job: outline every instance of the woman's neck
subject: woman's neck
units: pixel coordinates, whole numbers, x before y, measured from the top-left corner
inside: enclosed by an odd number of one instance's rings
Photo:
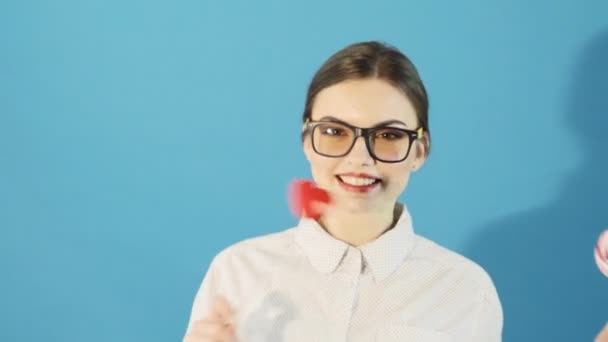
[[[397,206],[389,206],[381,210],[370,212],[353,212],[336,208],[326,215],[321,218],[319,222],[324,229],[335,238],[345,242],[355,247],[363,245],[376,239],[386,231],[394,226],[400,213]]]

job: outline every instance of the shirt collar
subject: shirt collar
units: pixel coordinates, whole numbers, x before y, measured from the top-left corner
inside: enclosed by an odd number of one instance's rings
[[[310,218],[302,218],[299,223],[296,229],[295,238],[296,243],[301,247],[312,264],[319,272],[326,273],[330,273],[335,270],[344,256],[349,244],[337,239],[332,236],[324,229],[320,226],[318,222]]]
[[[395,271],[403,262],[413,248],[414,242],[414,232],[411,217],[405,205],[398,203],[395,208],[395,217],[399,217],[393,228],[387,231],[375,240],[358,247],[362,254],[367,266],[371,271],[375,281],[383,280]],[[313,266],[322,273],[331,273],[336,270],[343,258],[348,248],[349,244],[335,238],[322,228],[317,221],[309,218],[302,218],[297,226],[295,236],[296,243],[301,247]]]

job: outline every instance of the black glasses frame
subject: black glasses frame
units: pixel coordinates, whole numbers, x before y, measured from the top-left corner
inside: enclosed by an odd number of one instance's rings
[[[363,137],[369,154],[374,160],[386,163],[398,163],[404,161],[409,155],[412,146],[416,140],[422,138],[424,135],[424,128],[420,127],[415,130],[411,130],[407,129],[390,126],[384,126],[368,128],[360,128],[341,121],[329,120],[315,121],[307,120],[304,124],[304,129],[311,132],[311,141],[313,149],[317,154],[327,157],[336,158],[343,157],[349,154],[359,137]],[[314,131],[319,124],[336,123],[344,126],[350,129],[354,134],[354,138],[350,147],[346,151],[345,153],[338,155],[330,155],[319,152],[316,147],[313,139]],[[392,130],[396,130],[404,133],[410,137],[410,143],[404,158],[398,160],[385,160],[376,156],[372,148],[372,138],[374,133],[387,128]]]

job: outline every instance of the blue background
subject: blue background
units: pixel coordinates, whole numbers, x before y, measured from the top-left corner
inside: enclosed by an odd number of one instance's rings
[[[216,1],[1,1],[0,7],[0,341],[179,341],[185,330],[193,298],[211,258],[221,249],[244,238],[279,231],[295,224],[284,199],[289,180],[310,175],[299,141],[300,120],[306,88],[314,72],[330,54],[352,42],[379,38],[397,46],[415,61],[430,93],[433,152],[426,166],[414,177],[402,198],[410,208],[418,232],[481,263],[494,278],[505,309],[504,341],[590,341],[608,319],[608,280],[597,271],[592,254],[597,235],[608,225],[608,2],[604,0],[420,1],[276,1],[231,3]]]

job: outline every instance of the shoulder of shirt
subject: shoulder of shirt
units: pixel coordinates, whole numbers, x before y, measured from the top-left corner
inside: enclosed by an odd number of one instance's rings
[[[237,258],[249,258],[259,256],[279,257],[283,255],[291,254],[293,250],[295,226],[281,231],[248,238],[237,242],[221,250],[214,258],[212,263],[217,264],[223,264]]]
[[[472,260],[433,241],[421,235],[415,234],[415,247],[412,252],[408,257],[415,260],[425,261],[436,267],[443,269],[446,272],[452,271],[461,273],[467,276],[481,287],[488,287],[494,290],[494,284],[489,274],[478,264]]]

